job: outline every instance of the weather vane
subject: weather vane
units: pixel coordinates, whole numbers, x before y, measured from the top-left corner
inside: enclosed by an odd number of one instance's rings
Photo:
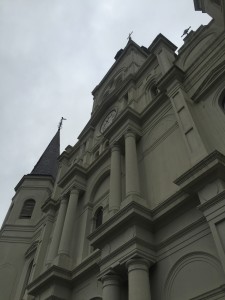
[[[132,32],[130,32],[127,39],[130,41],[131,39],[132,41],[131,35],[133,34],[133,30]]]
[[[68,120],[62,117],[60,121],[58,126],[58,130],[60,130],[62,128],[62,124],[64,120]]]
[[[188,35],[189,31],[191,27],[190,25],[188,28],[184,30],[183,34],[181,37],[185,36],[184,35]]]

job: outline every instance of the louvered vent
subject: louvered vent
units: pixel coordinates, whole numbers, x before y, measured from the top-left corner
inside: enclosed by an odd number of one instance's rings
[[[22,209],[20,215],[20,219],[27,219],[31,218],[35,204],[35,200],[31,199],[25,201]]]

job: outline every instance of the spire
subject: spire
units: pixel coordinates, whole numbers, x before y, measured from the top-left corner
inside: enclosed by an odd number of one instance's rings
[[[30,174],[31,175],[49,175],[53,177],[55,179],[57,174],[58,168],[58,161],[57,159],[60,154],[60,127],[57,132],[45,150]]]

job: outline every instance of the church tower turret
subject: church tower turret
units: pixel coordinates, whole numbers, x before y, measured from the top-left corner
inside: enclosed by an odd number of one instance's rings
[[[42,207],[45,201],[51,196],[58,171],[58,157],[60,153],[60,128],[54,136],[36,164],[31,172],[23,177],[19,182],[15,188],[16,193],[12,200],[12,202],[0,232],[0,267],[1,271],[0,280],[0,289],[2,299],[21,299],[26,293],[26,286],[32,275],[33,266],[35,265],[34,253],[38,246],[38,241],[42,239],[40,237],[44,223],[44,215],[42,211]],[[17,289],[12,288],[17,282]]]

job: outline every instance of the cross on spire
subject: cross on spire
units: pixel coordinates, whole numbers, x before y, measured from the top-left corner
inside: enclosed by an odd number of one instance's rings
[[[64,119],[65,121],[66,119],[62,117],[60,121],[58,126],[58,130],[61,130]]]
[[[128,41],[132,40],[131,35],[133,34],[133,30],[132,32],[130,32],[127,39],[128,39]]]

